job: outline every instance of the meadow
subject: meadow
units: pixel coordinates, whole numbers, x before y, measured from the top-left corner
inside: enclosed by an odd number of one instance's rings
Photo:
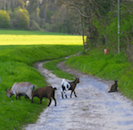
[[[0,30],[0,76],[1,80],[0,85],[0,96],[1,100],[0,107],[0,129],[5,130],[17,130],[22,129],[23,126],[29,123],[34,123],[37,119],[41,111],[43,111],[47,106],[48,100],[43,101],[43,104],[41,105],[38,98],[34,98],[34,103],[32,104],[29,99],[25,99],[23,96],[21,100],[16,100],[14,96],[7,98],[5,90],[12,86],[14,82],[30,81],[31,83],[36,84],[39,88],[47,85],[45,78],[41,76],[41,74],[32,66],[35,62],[47,60],[52,60],[44,64],[45,68],[49,69],[60,78],[73,79],[73,75],[68,74],[62,71],[56,67],[56,64],[61,61],[67,61],[64,63],[71,67],[81,71],[86,74],[88,74],[102,78],[108,80],[118,80],[118,90],[124,95],[133,100],[133,86],[132,88],[133,80],[133,69],[132,65],[128,60],[127,56],[122,52],[119,54],[114,53],[111,49],[108,55],[104,55],[103,51],[104,47],[98,47],[86,52],[83,51],[82,40],[82,36],[76,36],[56,33],[31,31],[4,30]],[[80,56],[73,56],[68,59],[64,59],[65,56],[72,55],[79,52],[82,52]]]
[[[0,30],[0,76],[1,80],[0,85],[0,96],[1,100],[0,107],[0,129],[3,130],[17,130],[22,129],[23,126],[29,123],[34,123],[38,117],[41,111],[42,111],[46,108],[47,104],[47,100],[43,101],[42,106],[38,98],[34,98],[34,103],[32,104],[29,99],[25,99],[24,97],[21,97],[21,100],[16,100],[15,96],[10,97],[12,98],[7,98],[5,89],[7,89],[12,86],[14,82],[17,82],[28,81],[32,83],[37,85],[37,87],[43,87],[47,85],[48,85],[45,79],[33,66],[34,63],[40,61],[56,59],[66,57],[64,56],[72,55],[80,51],[82,51],[82,40],[81,36],[77,36],[55,33],[39,32],[35,31],[35,32],[28,31],[6,30]]]
[[[84,52],[84,50],[80,56],[73,56],[67,59],[65,63],[65,64],[69,65],[72,68],[79,70],[84,73],[87,74],[94,76],[99,77],[106,80],[110,80],[115,81],[113,80],[118,80],[118,88],[119,92],[124,95],[128,98],[132,100],[133,100],[133,85],[132,87],[133,81],[133,68],[132,63],[128,61],[128,57],[122,52],[119,54],[113,52],[113,50],[110,50],[109,54],[106,55],[105,56],[103,51],[105,47],[101,46],[96,48],[89,50],[91,51]],[[44,64],[44,67],[51,70],[59,77],[63,78],[64,76],[65,75],[67,79],[72,79],[72,76],[70,75],[64,74],[62,77],[61,73],[62,73],[56,66],[56,64],[61,60],[53,60],[55,61],[47,62],[48,63]]]
[[[0,30],[0,45],[43,45],[41,44],[50,45],[81,45],[82,43],[82,37],[80,36],[71,35],[59,33],[43,32],[35,31],[31,32],[33,31],[21,31],[17,30],[19,31],[11,30]]]

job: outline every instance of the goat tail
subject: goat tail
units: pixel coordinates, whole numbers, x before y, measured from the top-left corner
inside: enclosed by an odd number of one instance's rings
[[[57,90],[56,86],[55,88],[54,86],[53,91]]]
[[[55,97],[55,90],[57,90],[56,86],[55,88],[54,86],[52,93],[52,95],[50,96]]]

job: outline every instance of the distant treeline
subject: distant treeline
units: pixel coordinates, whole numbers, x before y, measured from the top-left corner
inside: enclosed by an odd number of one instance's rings
[[[133,50],[132,48],[133,40],[132,36],[133,30],[133,2],[132,0],[120,0],[119,4],[120,6],[120,32],[118,32],[118,18],[117,20],[118,14],[118,1],[114,0],[58,0],[0,0],[0,28],[9,28],[29,30],[39,30],[43,31],[43,30],[51,32],[58,32],[70,34],[81,34],[85,36],[84,43],[85,49],[88,48],[95,47],[103,45],[107,47],[112,47],[115,53],[117,52],[118,40],[118,33],[120,37],[120,50],[128,52],[129,55]]]
[[[73,22],[73,20],[77,20],[73,16],[71,10],[70,10],[67,8],[66,7],[67,5],[59,0],[1,0],[0,3],[0,28],[10,28],[32,30],[38,30],[42,31],[42,30],[54,32],[58,32],[72,34],[81,34],[81,25]],[[5,15],[8,15],[6,19],[2,17]],[[6,12],[6,13],[4,12],[5,10]],[[7,20],[8,22],[8,23],[6,22]]]

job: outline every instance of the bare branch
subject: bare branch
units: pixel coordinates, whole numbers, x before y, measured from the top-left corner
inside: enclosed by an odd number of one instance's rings
[[[68,5],[71,7],[75,8],[77,10],[79,10],[77,11],[81,14],[80,15],[86,18],[89,18],[93,16],[88,16],[83,14],[79,8],[73,5]],[[93,15],[94,15],[94,14],[93,13]]]

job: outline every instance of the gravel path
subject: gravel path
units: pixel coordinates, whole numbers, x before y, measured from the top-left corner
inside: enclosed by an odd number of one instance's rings
[[[72,98],[62,99],[61,100],[60,89],[56,90],[57,107],[54,106],[54,101],[52,101],[51,106],[46,108],[40,115],[38,120],[37,120],[35,124],[30,124],[26,127],[23,129],[28,130],[133,130],[133,110],[132,101],[131,101],[127,99],[119,93],[118,92],[112,93],[106,93],[109,89],[109,87],[112,83],[112,81],[105,81],[98,78],[87,75],[84,74],[79,71],[75,70],[63,65],[63,61],[57,65],[60,69],[61,69],[76,76],[80,78],[80,82],[77,86],[76,88],[77,98],[73,96]],[[58,88],[60,87],[62,79],[57,77],[49,71],[48,70],[43,68],[43,62],[41,62],[35,65],[37,69],[42,75],[46,77],[47,82],[53,86]],[[70,95],[70,93],[67,94]]]

